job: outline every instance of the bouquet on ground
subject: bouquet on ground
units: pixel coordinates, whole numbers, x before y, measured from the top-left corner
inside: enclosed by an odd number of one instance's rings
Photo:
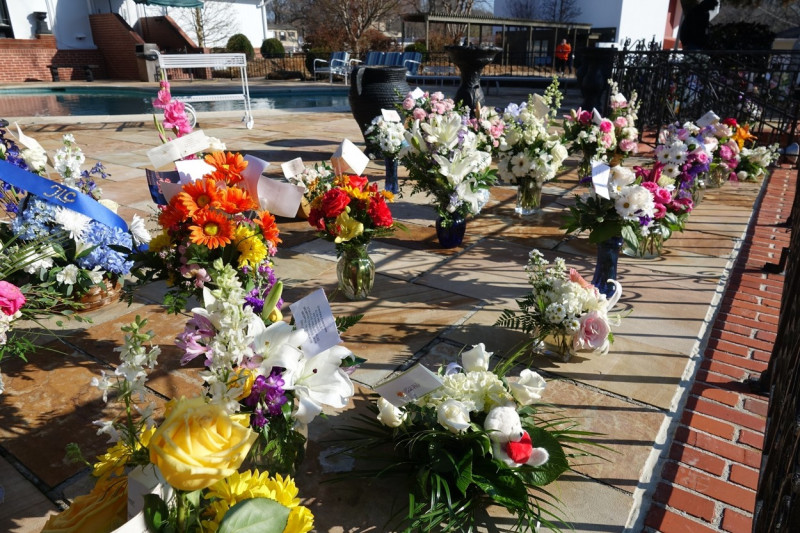
[[[363,426],[347,428],[355,437],[345,441],[349,454],[367,460],[373,469],[353,472],[366,477],[405,475],[411,484],[406,526],[408,531],[474,531],[479,522],[478,514],[491,504],[500,506],[515,515],[517,531],[538,531],[540,525],[557,530],[558,500],[543,488],[569,469],[574,458],[587,453],[578,447],[590,443],[583,439],[587,434],[576,430],[575,424],[539,402],[546,387],[545,380],[535,372],[524,368],[516,378],[507,376],[515,357],[490,370],[491,353],[481,343],[461,355],[461,366],[452,363],[435,374],[422,367],[415,367],[394,380],[409,386],[422,383],[417,377],[421,371],[426,374],[425,383],[432,383],[419,394],[403,396],[399,384],[397,394],[386,391],[386,396],[378,398],[373,410],[378,420],[363,416]],[[378,387],[379,393],[384,386],[392,388],[391,382]]]
[[[532,337],[534,349],[544,350],[547,338],[566,362],[576,352],[587,352],[600,355],[608,353],[613,339],[612,326],[620,325],[620,317],[608,314],[621,296],[621,287],[617,281],[613,282],[616,288],[610,300],[582,277],[575,269],[566,267],[565,259],[558,257],[551,265],[537,248],[529,252],[529,259],[525,268],[532,291],[524,297],[517,300],[518,310],[504,310],[496,325],[522,331]]]
[[[621,166],[610,167],[606,198],[593,189],[577,197],[574,205],[570,206],[563,228],[568,233],[583,231],[589,231],[589,242],[600,243],[614,237],[622,237],[631,248],[637,249],[639,245],[639,237],[648,235],[655,216],[655,200],[652,192],[641,184],[632,170]]]
[[[455,219],[463,219],[470,215],[477,215],[489,199],[489,188],[495,181],[495,173],[491,168],[491,154],[478,149],[478,137],[466,124],[466,115],[451,111],[444,114],[432,113],[421,119],[415,119],[408,128],[405,134],[408,144],[401,152],[400,157],[413,181],[413,193],[423,192],[432,198],[443,228],[450,226]]]
[[[141,282],[164,278],[170,286],[164,301],[172,313],[183,311],[189,297],[201,298],[205,284],[215,275],[213,264],[219,259],[224,264],[233,265],[247,289],[262,298],[271,288],[272,259],[281,240],[274,216],[265,210],[259,210],[259,204],[245,187],[242,174],[248,163],[239,153],[215,152],[205,156],[205,161],[215,169],[199,179],[182,184],[180,192],[172,196],[166,206],[161,206],[157,219],[162,231],[151,240],[149,252],[138,256],[139,275]]]
[[[768,168],[778,160],[780,156],[778,143],[768,146],[758,146],[751,148],[745,147],[740,150],[740,162],[737,168],[737,179],[740,181],[756,181],[759,177],[764,176],[768,173]]]
[[[109,532],[130,520],[138,530],[158,531],[166,533],[240,531],[248,527],[269,533],[309,532],[313,526],[313,517],[308,509],[299,505],[296,486],[293,479],[256,470],[239,471],[257,435],[247,427],[247,418],[201,397],[183,398],[168,402],[163,423],[156,425],[153,419],[154,402],[146,403],[149,392],[146,385],[147,370],[156,367],[159,347],[146,348],[153,334],[145,331],[146,321],[137,317],[135,322],[124,327],[126,343],[120,349],[121,361],[113,376],[103,374],[91,382],[100,389],[106,402],[110,396],[123,406],[119,418],[94,422],[100,427],[98,433],[107,435],[113,444],[93,465],[86,462],[76,444],[68,445],[68,455],[91,466],[96,485],[90,494],[76,498],[68,509],[50,518],[42,531],[46,533]]]
[[[104,292],[108,285],[116,285],[120,278],[130,273],[133,263],[131,254],[151,239],[143,220],[135,214],[129,226],[115,214],[118,206],[115,202],[102,199],[102,192],[96,180],[108,176],[102,163],[97,163],[89,169],[81,169],[86,158],[71,134],[64,134],[63,145],[52,156],[52,165],[59,176],[59,182],[19,173],[24,170],[46,179],[48,155],[35,141],[27,140],[32,147],[22,150],[0,129],[1,144],[0,157],[8,167],[7,181],[0,181],[3,193],[0,201],[10,218],[10,223],[0,225],[0,242],[7,242],[12,249],[31,243],[42,249],[7,280],[19,285],[49,285],[66,297],[80,297],[97,285]],[[40,189],[38,195],[25,190],[32,187]]]
[[[702,125],[698,134],[712,158],[710,162],[707,186],[720,187],[725,181],[737,179],[736,172],[739,162],[740,145],[737,136],[738,125],[735,119],[731,118],[721,120],[711,110],[697,121],[698,125]],[[738,135],[750,134],[745,128]]]
[[[655,149],[655,157],[660,166],[660,175],[656,180],[661,186],[675,189],[674,195],[677,200],[684,201],[688,199],[694,200],[700,198],[700,193],[705,187],[705,178],[710,168],[712,156],[700,134],[700,128],[692,122],[686,122],[681,126],[677,124],[671,124],[659,134],[659,142]]]
[[[547,106],[538,105],[532,94],[528,100],[520,105],[512,104],[505,109],[503,116],[505,124],[504,141],[499,148],[498,177],[516,181],[518,189],[517,211],[525,214],[540,207],[541,191],[543,184],[556,178],[556,173],[569,154],[559,135],[548,132],[547,125]]]
[[[216,274],[203,292],[203,306],[192,309],[192,317],[175,343],[184,353],[180,363],[185,364],[197,357],[202,357],[205,368],[202,375],[210,402],[223,407],[229,412],[239,412],[249,415],[249,425],[259,436],[251,453],[254,463],[268,465],[271,472],[292,472],[303,456],[305,437],[301,431],[322,411],[324,405],[343,409],[354,392],[354,387],[344,368],[352,365],[356,358],[351,351],[338,344],[318,352],[312,351],[316,345],[309,342],[309,333],[280,319],[264,320],[279,303],[281,284],[276,284],[260,311],[253,303],[232,266],[218,259],[213,269]]]

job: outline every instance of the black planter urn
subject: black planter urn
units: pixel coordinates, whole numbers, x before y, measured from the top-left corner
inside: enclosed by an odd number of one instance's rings
[[[381,115],[381,109],[396,109],[410,90],[406,78],[407,68],[400,66],[356,66],[351,73],[351,83],[348,97],[352,114],[357,122],[363,135],[375,117]]]
[[[456,93],[454,100],[457,102],[461,101],[466,106],[474,112],[478,104],[483,105],[484,95],[480,85],[481,73],[485,66],[492,62],[501,50],[500,48],[486,48],[471,46],[453,46],[444,47],[452,61],[460,70],[461,84]]]

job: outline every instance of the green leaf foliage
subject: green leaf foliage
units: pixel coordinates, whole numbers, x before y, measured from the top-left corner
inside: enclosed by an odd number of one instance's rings
[[[266,498],[252,498],[240,502],[233,506],[225,515],[219,526],[218,533],[282,533],[287,525],[290,509],[276,501]]]

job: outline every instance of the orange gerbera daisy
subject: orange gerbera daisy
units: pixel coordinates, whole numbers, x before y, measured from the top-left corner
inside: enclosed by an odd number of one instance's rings
[[[188,215],[182,203],[178,201],[177,197],[173,197],[172,201],[160,212],[158,219],[159,224],[163,227],[169,229],[175,229],[179,224],[187,219]]]
[[[189,217],[194,215],[198,210],[213,206],[218,202],[220,195],[215,179],[204,178],[184,185],[182,191],[176,195],[179,203],[182,204]]]
[[[236,187],[229,187],[219,191],[219,199],[214,206],[230,214],[236,214],[248,210],[256,210],[258,206],[246,190]]]
[[[223,181],[230,186],[243,180],[241,173],[248,165],[241,154],[228,152],[214,152],[205,156],[205,162],[215,167],[215,171],[211,173],[211,177],[218,181]]]
[[[195,224],[190,226],[191,233],[189,237],[192,243],[204,245],[211,249],[226,245],[230,243],[232,239],[233,228],[229,220],[221,213],[205,209],[197,212],[194,220]]]
[[[265,240],[269,241],[275,247],[283,241],[279,237],[279,229],[275,221],[275,217],[265,210],[258,213],[258,217],[256,221],[260,227]]]

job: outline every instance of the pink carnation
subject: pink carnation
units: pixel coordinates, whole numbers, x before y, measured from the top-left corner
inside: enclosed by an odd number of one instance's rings
[[[621,151],[628,153],[636,153],[638,150],[638,145],[635,140],[627,139],[622,139],[619,143],[619,147]]]
[[[626,117],[620,116],[621,117],[617,117],[614,121],[614,125],[618,128],[623,128],[628,126],[628,121]]]
[[[405,110],[409,110],[409,111],[415,107],[415,103],[414,99],[409,96],[407,96],[403,101],[402,105]]]
[[[26,302],[26,298],[17,286],[5,281],[0,281],[0,312],[8,316],[16,314]]]
[[[412,115],[415,120],[424,120],[427,115],[426,111],[421,108],[417,108],[413,111]]]

